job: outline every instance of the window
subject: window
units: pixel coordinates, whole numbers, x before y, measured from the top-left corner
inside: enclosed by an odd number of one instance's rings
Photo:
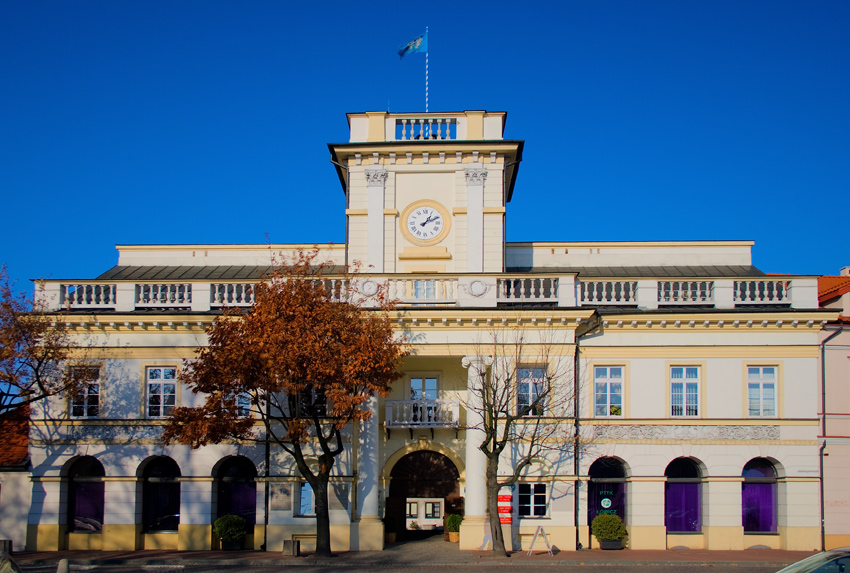
[[[104,511],[104,484],[102,479],[105,475],[104,469],[101,463],[93,457],[86,456],[75,461],[68,472],[68,531],[97,533],[102,531]]]
[[[79,393],[73,396],[71,404],[71,416],[77,418],[82,418],[91,417],[95,418],[99,416],[99,399],[100,395],[99,380],[99,370],[96,368],[74,368],[72,374],[73,380],[79,384]]]
[[[252,415],[251,402],[251,398],[250,394],[246,393],[241,393],[236,396],[237,417],[247,417]]]
[[[772,366],[749,366],[747,369],[747,379],[748,415],[752,417],[771,417],[776,416],[776,367]]]
[[[417,401],[437,401],[437,377],[420,377],[410,377],[410,399]],[[427,423],[435,421],[437,407],[432,404],[424,405],[420,404],[413,404],[412,421],[416,423]]]
[[[594,374],[595,400],[595,415],[598,417],[623,417],[623,367],[617,367],[594,367]]]
[[[587,522],[591,523],[596,516],[602,514],[617,514],[625,523],[626,519],[627,498],[626,481],[626,468],[620,460],[610,457],[601,457],[594,461],[587,472],[590,478],[588,486],[588,507]]]
[[[692,533],[701,531],[701,472],[696,462],[687,458],[679,458],[672,461],[667,467],[665,474],[666,478],[665,487],[665,525],[668,533]]]
[[[304,516],[315,516],[315,498],[314,493],[310,484],[304,481],[301,485],[300,492],[299,515]]]
[[[303,417],[312,418],[314,414],[319,417],[325,417],[327,414],[327,398],[323,391],[312,386],[300,392],[297,397],[297,402],[298,416]]]
[[[177,531],[180,520],[180,483],[178,479],[181,475],[179,467],[175,461],[168,457],[162,456],[154,458],[147,463],[143,471],[142,509],[144,530],[148,532],[167,531]]]
[[[439,502],[425,502],[425,518],[438,519],[441,517],[440,504]]]
[[[695,417],[699,416],[699,397],[700,367],[683,367],[677,366],[671,368],[671,416],[676,417]]]
[[[412,518],[414,519],[418,517],[418,502],[406,502],[406,518]]]
[[[777,484],[775,468],[770,461],[762,458],[756,458],[749,461],[745,466],[742,473],[744,480],[742,484],[742,523],[745,533],[777,533]]]
[[[543,416],[545,409],[545,374],[543,368],[537,367],[535,368],[519,368],[517,373],[518,379],[517,410],[517,415],[534,416]]]
[[[521,517],[546,517],[547,497],[546,484],[542,483],[520,483],[518,486],[518,515]]]
[[[236,515],[245,519],[249,527],[256,525],[256,508],[257,488],[255,480],[257,473],[256,468],[252,462],[243,456],[233,456],[224,461],[216,473],[217,499],[217,518],[226,515]]]
[[[177,369],[174,367],[147,367],[146,372],[147,394],[147,416],[150,418],[163,418],[171,415],[176,403],[176,377]]]

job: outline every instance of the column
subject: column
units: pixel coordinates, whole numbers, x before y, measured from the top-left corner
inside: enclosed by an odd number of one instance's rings
[[[178,528],[178,550],[211,550],[212,529],[211,518],[212,510],[212,477],[183,477],[178,479],[180,483],[180,520]]]
[[[366,272],[384,273],[384,245],[385,233],[384,224],[385,184],[389,173],[381,167],[372,167],[365,170],[367,185],[367,251]]]
[[[137,477],[104,477],[104,520],[102,536],[102,550],[107,551],[133,551],[139,549],[139,537],[142,529],[136,514],[137,508],[136,499],[139,483]]]
[[[465,488],[465,517],[461,528],[460,549],[477,549],[481,547],[487,532],[485,526],[486,500],[485,478],[486,466],[486,457],[478,447],[484,439],[482,401],[480,393],[485,380],[487,367],[492,364],[493,358],[489,356],[469,355],[462,359],[462,366],[468,369],[467,394],[466,465]]]
[[[465,169],[467,192],[467,272],[483,272],[484,252],[484,216],[483,212],[484,202],[484,184],[488,173],[481,163],[474,163]]]
[[[383,525],[380,520],[378,499],[379,488],[380,466],[378,453],[380,436],[378,408],[378,396],[373,396],[367,402],[365,406],[372,414],[370,418],[360,424],[360,433],[358,458],[357,493],[357,511],[359,519],[355,525],[357,532],[356,541],[351,548],[357,550],[382,550],[384,538],[383,531]]]

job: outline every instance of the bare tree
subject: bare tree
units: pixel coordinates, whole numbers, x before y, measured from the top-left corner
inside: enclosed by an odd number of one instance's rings
[[[467,403],[468,429],[480,429],[481,443],[468,443],[466,447],[477,447],[486,457],[485,479],[487,510],[494,553],[507,554],[498,509],[498,495],[501,488],[515,485],[528,467],[545,457],[571,458],[577,445],[573,423],[579,392],[574,373],[574,349],[569,331],[550,323],[522,324],[520,320],[510,323],[506,320],[500,325],[494,325],[477,346],[476,354],[492,358],[492,365],[488,372],[481,368],[469,383]],[[500,474],[500,465],[508,471]]]

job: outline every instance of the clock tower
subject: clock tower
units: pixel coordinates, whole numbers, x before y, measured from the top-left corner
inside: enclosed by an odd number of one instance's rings
[[[350,139],[348,143],[328,145],[346,196],[346,253],[348,262],[361,261],[364,272],[387,273],[477,273],[504,271],[505,207],[511,197],[522,153],[523,142],[502,139],[506,112],[467,111],[458,113],[391,114],[384,112],[349,113]]]

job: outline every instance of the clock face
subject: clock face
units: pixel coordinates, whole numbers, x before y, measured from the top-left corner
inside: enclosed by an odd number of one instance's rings
[[[407,217],[406,226],[409,233],[416,239],[423,241],[429,241],[439,236],[443,230],[445,222],[441,213],[433,207],[429,206],[421,206],[411,211]]]

